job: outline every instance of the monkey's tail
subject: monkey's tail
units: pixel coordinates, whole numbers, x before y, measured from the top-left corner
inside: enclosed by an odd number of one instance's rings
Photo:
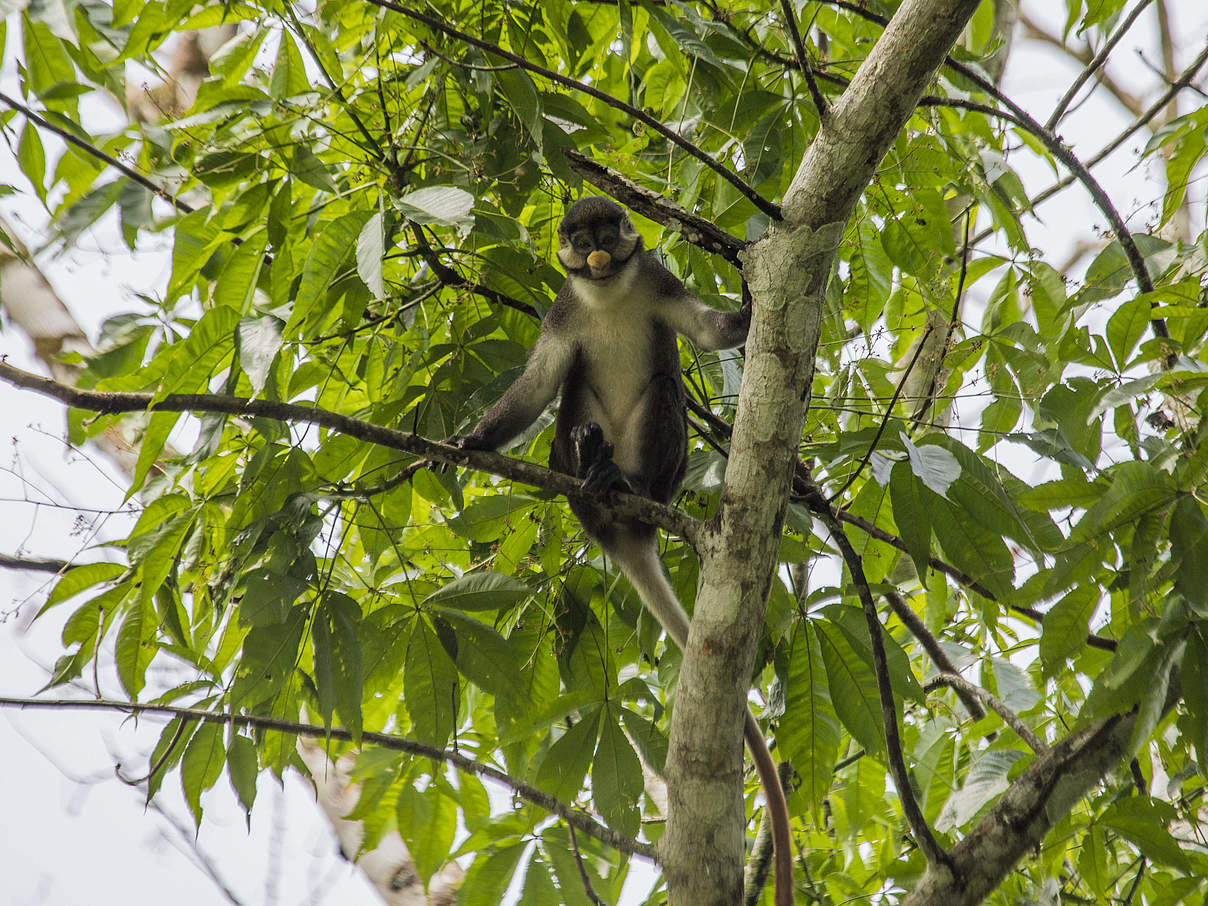
[[[687,641],[689,618],[668,579],[658,552],[657,535],[617,530],[604,547],[634,588],[646,608],[653,613],[670,637],[682,650]],[[775,763],[756,719],[748,706],[745,713],[744,736],[763,788],[771,821],[775,870],[775,906],[793,906],[794,899],[792,876],[793,867],[789,817],[786,798]]]
[[[689,622],[687,614],[671,586],[658,551],[657,537],[653,532],[616,530],[603,546],[606,552],[617,564],[637,593],[643,604],[656,618],[678,647],[683,648],[687,639]]]
[[[756,718],[748,707],[745,714],[744,735],[764,791],[771,822],[775,871],[775,906],[793,906],[795,899],[792,879],[793,865],[789,818],[786,796],[776,766]]]

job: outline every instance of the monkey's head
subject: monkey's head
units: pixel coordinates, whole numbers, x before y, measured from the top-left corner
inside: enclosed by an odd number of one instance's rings
[[[558,228],[560,244],[558,258],[569,275],[593,281],[604,281],[616,276],[635,253],[641,249],[642,241],[625,210],[608,199],[593,196],[583,198],[571,205]]]

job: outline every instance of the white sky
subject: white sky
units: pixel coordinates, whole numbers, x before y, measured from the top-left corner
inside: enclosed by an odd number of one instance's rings
[[[0,797],[6,816],[0,836],[0,906],[55,906],[80,903],[191,906],[225,901],[221,889],[192,864],[188,846],[169,821],[143,807],[142,795],[113,778],[115,762],[126,762],[126,774],[142,776],[161,724],[147,719],[138,728],[112,714],[0,711]],[[121,483],[101,460],[67,453],[61,439],[64,421],[61,406],[0,384],[0,411],[5,414],[0,460],[0,552],[30,556],[100,558],[86,547],[124,534],[127,517],[60,507],[121,508]],[[203,800],[207,815],[196,841],[243,903],[374,903],[377,898],[339,857],[325,819],[308,800],[309,791],[295,776],[281,796],[274,781],[262,776],[250,834],[224,778]],[[155,295],[166,283],[168,268],[164,240],[153,238],[137,257],[129,255],[110,221],[84,239],[84,249],[39,261],[59,293],[92,336],[103,317],[135,308],[137,291]],[[0,570],[0,695],[30,696],[43,684],[59,648],[58,633],[69,606],[28,627],[48,589],[43,575]],[[1078,69],[1035,42],[1018,41],[1007,69],[1003,89],[1042,122]],[[1140,225],[1151,215],[1145,206],[1161,199],[1161,189],[1144,167],[1130,171],[1147,134],[1142,133],[1094,171],[1124,215]],[[1030,240],[1057,260],[1102,217],[1075,185],[1040,210],[1046,222],[1030,227]],[[1100,92],[1065,119],[1060,131],[1082,157],[1089,156],[1116,135],[1132,118]],[[1146,95],[1158,81],[1136,54],[1139,47],[1150,62],[1158,61],[1152,12],[1148,12],[1112,55],[1113,73],[1124,76],[1138,95]],[[1171,2],[1176,35],[1188,38],[1178,60],[1185,65],[1208,33],[1208,7],[1199,0]],[[2,214],[24,226],[23,239],[35,246],[47,219],[33,195],[3,199]],[[7,325],[0,335],[0,354],[19,367],[39,371],[23,336]],[[1051,184],[1052,171],[1025,151],[1010,157],[1031,192]],[[192,826],[174,773],[158,802],[186,829]],[[23,185],[11,153],[0,147],[0,179]],[[0,73],[6,91],[16,86],[11,49]],[[1024,7],[1049,20],[1059,5],[1035,0]],[[101,690],[117,698],[121,690],[102,670]],[[1204,102],[1201,95],[1182,93],[1183,113]],[[1194,232],[1204,229],[1203,206],[1198,207]]]

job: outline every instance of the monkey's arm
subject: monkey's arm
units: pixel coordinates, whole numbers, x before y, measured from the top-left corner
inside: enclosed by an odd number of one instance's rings
[[[496,449],[519,434],[535,420],[556,395],[566,376],[574,357],[574,344],[556,330],[543,328],[536,345],[531,352],[524,371],[470,433],[456,439],[458,445],[468,449]]]
[[[737,347],[744,343],[749,329],[751,312],[749,306],[745,305],[737,311],[723,311],[710,307],[685,289],[679,294],[660,300],[659,314],[669,327],[691,339],[698,348],[712,350]]]

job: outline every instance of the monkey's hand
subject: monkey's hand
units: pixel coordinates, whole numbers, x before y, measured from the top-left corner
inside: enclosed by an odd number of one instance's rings
[[[603,432],[599,425],[592,421],[572,428],[571,437],[579,464],[579,470],[583,477],[583,490],[602,495],[613,489],[632,492],[632,488],[624,473],[612,459],[614,447],[612,443],[604,439]]]
[[[472,433],[464,435],[452,435],[441,440],[440,443],[460,449],[467,450],[481,450],[492,449],[492,446],[479,436]]]

